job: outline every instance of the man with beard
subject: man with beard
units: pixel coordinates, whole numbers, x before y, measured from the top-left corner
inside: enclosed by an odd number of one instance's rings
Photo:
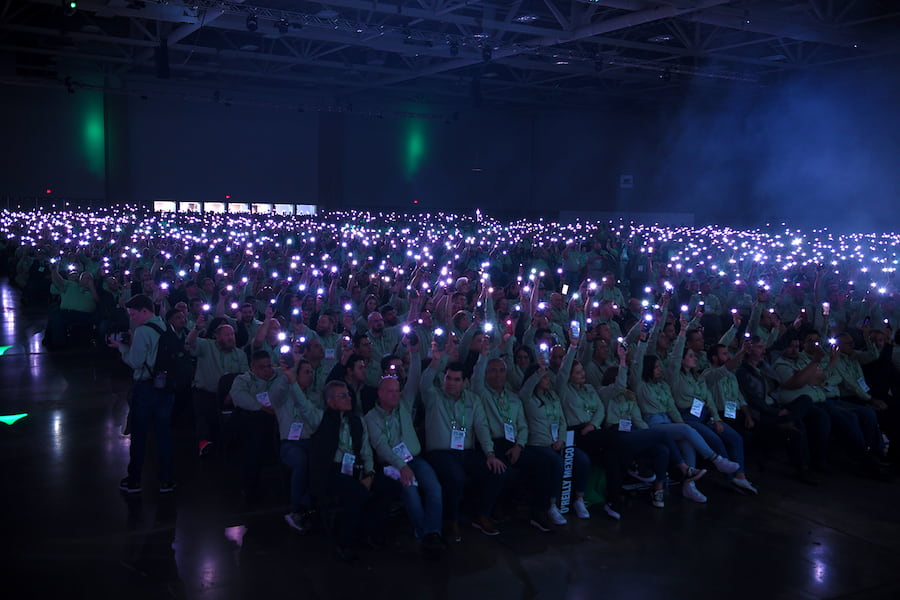
[[[194,398],[195,424],[199,456],[208,455],[212,442],[217,440],[218,428],[218,417],[220,408],[217,396],[219,379],[226,374],[241,374],[249,369],[246,353],[237,349],[234,329],[230,324],[224,323],[215,328],[215,339],[199,338],[199,333],[205,324],[205,316],[202,316],[188,336],[187,344],[192,356],[196,357],[197,365],[194,381]]]
[[[223,317],[235,332],[237,338],[244,340],[248,343],[253,340],[259,328],[263,323],[255,318],[255,310],[253,304],[249,302],[244,302],[239,308],[239,313],[237,318],[233,318],[225,315],[225,301],[227,294],[227,290],[222,290],[215,308],[215,317]]]

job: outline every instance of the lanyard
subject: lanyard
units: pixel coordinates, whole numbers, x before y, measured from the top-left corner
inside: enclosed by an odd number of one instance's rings
[[[385,424],[385,436],[389,446],[393,446],[392,441],[391,428],[394,421],[396,421],[398,425],[398,433],[402,442],[402,422],[399,417],[395,418],[398,409],[396,408],[386,415],[384,420]]]
[[[537,397],[541,400],[545,413],[551,424],[559,422],[560,412],[559,408],[553,399],[552,395],[548,394],[546,399],[540,396]]]
[[[342,419],[339,432],[339,445],[341,450],[346,453],[352,453],[353,446],[349,420]]]
[[[496,396],[492,393],[493,398],[498,410],[503,418],[506,422],[511,424],[512,420],[510,414],[510,404],[504,400],[505,391],[503,391]]]
[[[586,391],[586,388],[578,388],[573,386],[573,388],[581,400],[583,410],[587,413],[589,417],[593,416],[597,409],[597,404],[588,402],[588,398],[581,392]],[[589,392],[586,396],[590,396]]]
[[[452,404],[445,398],[446,409],[450,417],[452,429],[456,429],[457,422],[456,415],[455,404],[462,404],[462,417],[461,421],[462,425],[461,429],[466,430],[466,417],[465,402],[463,398],[453,404]]]

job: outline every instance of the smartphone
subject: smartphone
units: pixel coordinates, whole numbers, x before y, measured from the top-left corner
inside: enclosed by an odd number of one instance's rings
[[[572,320],[570,324],[570,336],[573,338],[579,338],[581,331],[581,323],[577,320]]]
[[[291,346],[287,345],[282,345],[280,348],[280,354],[281,362],[288,368],[293,368],[294,364],[294,360],[293,355],[291,351]]]
[[[870,321],[870,317],[868,316],[864,319],[863,323],[864,327],[866,325],[869,325]]]
[[[549,365],[550,355],[550,349],[549,345],[545,343],[541,343],[539,347],[539,354],[543,359],[545,364]]]
[[[433,332],[433,339],[437,346],[437,349],[443,351],[446,347],[447,341],[447,337],[446,333],[443,329],[439,328],[435,328]]]
[[[562,295],[564,295],[564,296],[568,294],[569,286],[568,284],[563,284],[561,290]]]

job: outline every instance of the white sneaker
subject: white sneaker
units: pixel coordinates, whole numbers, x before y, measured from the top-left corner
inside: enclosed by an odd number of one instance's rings
[[[656,481],[656,475],[654,474],[647,476],[642,475],[639,471],[632,469],[633,470],[628,470],[628,474],[635,479],[648,484],[652,483]]]
[[[584,498],[578,497],[575,501],[572,506],[575,513],[578,518],[583,519],[590,519],[591,516],[584,502]]]
[[[736,472],[741,466],[737,463],[729,460],[720,455],[716,455],[712,462],[715,467],[719,472],[728,474]]]
[[[706,503],[708,498],[698,490],[694,481],[690,481],[682,484],[682,491],[683,497],[698,503]]]
[[[621,519],[621,514],[615,510],[611,504],[608,503],[603,506],[604,510],[608,516],[617,521]]]
[[[547,516],[551,523],[558,526],[565,525],[568,523],[567,519],[561,514],[556,504],[553,504],[547,512]]]
[[[730,482],[741,491],[748,493],[752,495],[758,495],[758,490],[746,479],[741,479],[735,478]]]
[[[665,493],[663,489],[653,490],[651,495],[652,505],[657,508],[665,508],[665,500],[664,502]]]

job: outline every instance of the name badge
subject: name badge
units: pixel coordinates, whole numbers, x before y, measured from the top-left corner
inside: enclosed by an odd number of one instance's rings
[[[334,348],[326,348],[324,358],[327,359],[334,359],[335,357],[335,352]]]
[[[864,377],[860,377],[857,381],[858,384],[862,391],[868,393],[870,389],[866,382]]]
[[[464,450],[466,431],[459,429],[453,429],[451,436],[451,449],[458,450]]]
[[[38,268],[39,273],[40,272],[44,272],[45,271],[45,267],[42,266]]]
[[[263,392],[256,395],[256,399],[262,406],[267,407],[271,407],[271,403],[267,392]]]
[[[559,441],[559,427],[558,423],[552,423],[550,426],[552,440],[555,442]]]
[[[299,422],[294,422],[290,424],[290,429],[288,435],[288,440],[300,440],[302,432],[303,427],[303,423]]]
[[[724,406],[724,413],[726,418],[736,419],[737,402],[733,401],[725,401]]]
[[[516,434],[515,429],[512,424],[508,423],[503,423],[504,431],[504,435],[506,440],[510,442],[515,443],[516,439]]]
[[[407,446],[404,442],[400,442],[400,443],[393,447],[392,451],[406,463],[410,462],[413,458]]]
[[[629,432],[632,430],[632,420],[628,418],[623,418],[619,420],[618,427],[618,431]]]
[[[341,473],[349,476],[353,476],[354,472],[354,467],[356,459],[354,454],[345,452],[342,459],[341,466]]]
[[[694,397],[690,411],[690,414],[700,419],[704,407],[704,403],[700,400]]]

